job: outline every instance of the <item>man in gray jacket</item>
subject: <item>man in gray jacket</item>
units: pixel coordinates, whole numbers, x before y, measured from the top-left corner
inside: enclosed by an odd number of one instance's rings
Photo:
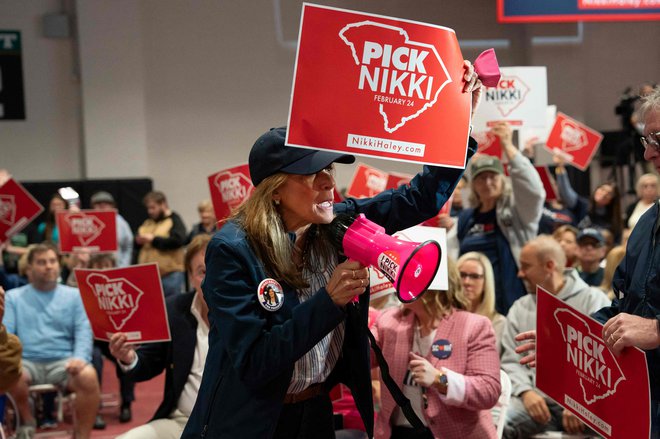
[[[547,430],[563,430],[573,433],[582,431],[584,426],[575,416],[547,398],[535,386],[535,369],[519,364],[520,355],[515,352],[516,345],[515,336],[521,332],[536,329],[536,315],[537,297],[535,293],[537,284],[581,312],[590,314],[611,303],[605,293],[599,289],[586,284],[574,269],[566,269],[566,257],[561,247],[552,237],[543,235],[531,240],[522,248],[518,276],[522,279],[529,294],[517,300],[512,306],[507,316],[507,321],[502,338],[502,369],[508,373],[512,383],[512,397],[503,436],[508,439],[515,438],[526,438],[534,434]]]

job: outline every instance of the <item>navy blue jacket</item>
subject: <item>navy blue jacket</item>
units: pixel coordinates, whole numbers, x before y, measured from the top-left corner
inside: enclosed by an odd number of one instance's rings
[[[196,404],[181,438],[246,439],[268,439],[274,434],[296,361],[300,358],[341,322],[345,320],[345,336],[341,358],[326,381],[329,387],[340,381],[350,387],[369,436],[373,436],[373,407],[370,372],[370,355],[367,335],[365,331],[368,314],[369,294],[363,294],[357,307],[350,305],[345,309],[334,304],[323,287],[303,303],[299,302],[295,289],[281,281],[285,301],[279,310],[269,313],[258,303],[257,290],[259,283],[269,276],[247,241],[245,233],[236,223],[230,221],[212,238],[206,253],[207,272],[203,285],[210,320],[209,349],[204,375]],[[425,166],[423,171],[411,181],[410,186],[384,192],[371,199],[350,199],[335,205],[335,213],[363,213],[371,220],[383,226],[388,234],[417,224],[435,215],[451,194],[463,170]],[[470,139],[469,157],[476,151],[476,144]]]
[[[594,318],[603,323],[621,312],[648,318],[660,320],[660,250],[659,245],[660,237],[658,231],[660,225],[659,206],[657,201],[640,219],[633,230],[626,247],[626,255],[616,270],[613,281],[613,287],[617,297],[613,302],[611,307],[603,308],[594,314]],[[660,402],[660,348],[646,351],[649,373],[652,400]]]

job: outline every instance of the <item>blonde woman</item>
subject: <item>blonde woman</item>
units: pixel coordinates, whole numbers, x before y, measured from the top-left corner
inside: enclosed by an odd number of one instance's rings
[[[495,347],[495,334],[488,318],[468,311],[469,302],[464,295],[459,273],[455,263],[449,260],[449,287],[447,291],[429,290],[416,302],[385,310],[377,320],[372,330],[389,364],[392,378],[403,386],[403,391],[426,426],[425,432],[417,432],[408,423],[389,392],[383,391],[381,395],[381,410],[376,421],[375,438],[428,438],[439,437],[451,439],[486,438],[496,438],[496,433],[489,409],[496,403],[501,390],[499,378],[499,357]]]
[[[463,170],[427,166],[406,186],[381,193],[372,198],[350,199],[334,204],[334,163],[353,163],[355,157],[320,150],[289,147],[285,144],[286,128],[276,128],[264,134],[255,142],[249,157],[250,175],[256,190],[213,237],[206,252],[207,272],[202,288],[209,307],[210,332],[207,363],[197,399],[181,439],[201,438],[315,439],[334,438],[333,412],[328,390],[338,382],[349,385],[369,437],[373,435],[373,405],[369,362],[367,325],[369,294],[364,294],[369,284],[368,269],[355,260],[342,261],[330,237],[330,225],[336,213],[363,214],[390,233],[415,225],[434,216],[449,197]],[[278,306],[264,306],[260,299],[269,286],[275,290],[279,301]],[[476,142],[469,140],[468,158],[476,151]],[[359,305],[352,304],[355,296],[359,296]]]
[[[460,254],[477,251],[485,254],[491,262],[495,276],[496,310],[505,315],[516,300],[526,294],[524,286],[517,276],[520,252],[525,243],[537,235],[539,221],[542,215],[545,193],[540,177],[529,160],[521,154],[512,142],[512,129],[506,122],[498,122],[490,131],[499,138],[504,153],[508,160],[509,177],[505,176],[501,161],[495,157],[481,155],[470,164],[471,182],[470,208],[464,210],[459,214],[456,233],[460,248]]]
[[[468,311],[487,317],[491,322],[495,333],[497,344],[497,350],[500,351],[501,341],[501,336],[506,320],[505,316],[497,312],[495,308],[495,287],[494,276],[492,266],[489,260],[483,253],[475,252],[468,252],[458,259],[457,264],[465,296],[468,302]]]

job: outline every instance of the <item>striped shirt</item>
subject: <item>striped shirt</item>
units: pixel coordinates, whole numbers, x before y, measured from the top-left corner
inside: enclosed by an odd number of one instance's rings
[[[330,374],[337,363],[341,354],[345,331],[345,323],[341,322],[336,328],[329,332],[326,336],[301,358],[296,361],[292,377],[287,392],[293,394],[301,392],[312,384],[323,383]],[[310,287],[296,291],[301,303],[308,299],[321,288],[326,286],[336,265],[336,260],[328,264],[323,272],[310,272],[305,268],[302,275],[309,280]]]

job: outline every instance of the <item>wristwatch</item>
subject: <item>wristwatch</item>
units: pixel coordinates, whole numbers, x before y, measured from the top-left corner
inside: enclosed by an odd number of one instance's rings
[[[438,390],[442,392],[442,393],[446,393],[448,386],[448,380],[447,376],[444,372],[440,371],[439,371],[435,379],[434,384]]]

